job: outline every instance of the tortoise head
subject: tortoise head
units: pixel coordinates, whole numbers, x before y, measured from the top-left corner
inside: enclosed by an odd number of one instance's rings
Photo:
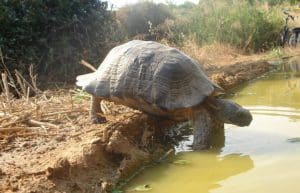
[[[253,119],[251,114],[250,111],[244,108],[238,104],[230,100],[224,99],[216,99],[214,105],[213,103],[213,107],[209,107],[214,115],[219,119],[225,123],[227,123],[239,126],[247,126],[251,123],[252,119]]]

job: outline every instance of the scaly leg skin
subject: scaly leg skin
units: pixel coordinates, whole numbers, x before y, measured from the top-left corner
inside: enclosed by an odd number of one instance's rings
[[[94,96],[92,96],[91,100],[90,117],[93,123],[99,124],[107,122],[106,118],[103,116],[100,115],[103,114],[100,104],[100,103],[102,99],[98,97]]]
[[[194,135],[193,148],[194,150],[198,150],[209,149],[211,146],[211,144],[209,143],[212,132],[212,121],[210,117],[208,112],[204,109],[202,109],[200,110],[194,113],[194,114],[192,118],[192,125],[194,128]]]
[[[211,120],[212,126],[211,125],[212,131],[212,133],[209,139],[209,145],[210,143],[212,147],[217,150],[221,150],[224,147],[225,143],[225,137],[224,122],[220,120],[215,117],[211,117],[212,121]]]

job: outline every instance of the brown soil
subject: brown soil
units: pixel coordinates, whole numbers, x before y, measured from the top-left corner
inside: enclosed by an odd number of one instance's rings
[[[165,131],[174,123],[169,121],[157,120],[137,111],[132,110],[122,106],[118,106],[107,102],[110,112],[106,115],[108,122],[104,124],[92,124],[88,118],[89,102],[85,97],[78,99],[78,93],[74,95],[71,91],[65,90],[58,91],[47,91],[33,98],[13,100],[8,100],[3,95],[1,99],[0,122],[0,192],[44,192],[70,193],[79,192],[105,192],[110,190],[121,180],[127,178],[143,165],[157,160],[166,152],[172,148],[165,138]],[[243,63],[206,65],[205,69],[213,81],[226,89],[231,88],[241,83],[257,77],[270,70],[270,66],[265,60]]]

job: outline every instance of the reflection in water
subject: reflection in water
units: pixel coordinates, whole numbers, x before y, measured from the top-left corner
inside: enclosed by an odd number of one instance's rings
[[[284,115],[289,117],[292,120],[300,120],[300,77],[294,75],[300,73],[300,57],[294,57],[296,58],[291,58],[288,62],[282,65],[282,70],[271,74],[264,77],[258,81],[249,84],[244,87],[240,88],[235,91],[237,93],[232,98],[238,103],[242,104],[251,110],[252,114],[261,114],[273,116],[280,116]]]
[[[237,94],[233,97],[236,102],[249,106],[257,106],[257,105],[261,106],[284,107],[288,107],[293,108],[300,109],[300,77],[288,77],[282,80],[282,77],[286,77],[286,72],[277,72],[263,78],[255,84],[251,84],[247,85],[247,87],[237,90]]]
[[[185,165],[178,165],[170,163],[163,164],[150,170],[143,174],[136,180],[129,185],[126,192],[130,192],[135,187],[144,184],[149,184],[152,188],[151,193],[165,193],[169,192],[176,193],[182,193],[186,192],[191,193],[207,193],[214,189],[219,188],[220,184],[219,182],[235,175],[240,174],[249,170],[254,166],[253,162],[248,155],[235,154],[231,154],[224,156],[220,156],[218,152],[209,151],[207,152],[197,152],[181,153],[175,157],[178,160],[184,159],[189,161],[189,164]]]
[[[292,72],[292,76],[294,72],[295,73],[297,74],[297,72],[300,72],[300,56],[296,56],[298,57],[293,57],[289,59],[286,63],[284,63],[282,67],[283,67],[283,71],[286,72]]]
[[[267,106],[258,106],[254,107],[247,107],[251,112],[252,114],[257,115],[266,115],[271,116],[275,118],[277,116],[286,116],[290,118],[292,120],[300,120],[300,108],[299,110],[290,108],[278,107],[273,107],[271,108]]]

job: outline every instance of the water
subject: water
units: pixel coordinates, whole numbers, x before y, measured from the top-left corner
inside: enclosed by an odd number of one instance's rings
[[[278,71],[253,82],[237,90],[231,98],[240,104],[250,109],[254,117],[253,121],[250,126],[241,128],[230,125],[226,125],[225,135],[226,139],[223,149],[198,152],[189,151],[187,144],[192,143],[189,141],[183,142],[177,149],[178,152],[174,160],[148,169],[143,172],[127,186],[125,192],[130,192],[143,186],[147,185],[145,190],[150,193],[266,193],[300,193],[300,78],[297,73]]]

